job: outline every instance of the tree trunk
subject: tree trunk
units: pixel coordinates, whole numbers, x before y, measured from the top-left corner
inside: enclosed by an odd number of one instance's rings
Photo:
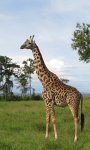
[[[31,95],[31,73],[30,75],[30,79],[29,77],[30,85],[30,97]]]

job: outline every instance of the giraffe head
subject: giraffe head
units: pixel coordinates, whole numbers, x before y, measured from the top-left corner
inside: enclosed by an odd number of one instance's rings
[[[20,49],[29,49],[33,50],[36,46],[34,39],[33,41],[34,36],[35,35],[31,36],[27,39],[26,40],[21,46]]]

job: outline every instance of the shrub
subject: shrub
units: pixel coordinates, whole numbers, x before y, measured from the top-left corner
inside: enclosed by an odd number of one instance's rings
[[[40,94],[32,94],[31,96],[31,100],[42,100],[42,98]]]

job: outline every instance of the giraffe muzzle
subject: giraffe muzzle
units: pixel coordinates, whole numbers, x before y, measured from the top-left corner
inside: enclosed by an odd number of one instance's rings
[[[20,49],[24,49],[24,45],[21,45]]]

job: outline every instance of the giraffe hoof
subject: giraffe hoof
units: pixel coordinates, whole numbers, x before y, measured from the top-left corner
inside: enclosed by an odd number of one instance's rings
[[[56,135],[55,140],[56,142],[58,138],[58,137]]]
[[[49,138],[48,137],[48,135],[45,135],[45,139]]]
[[[75,138],[74,141],[75,144],[77,142],[77,138]]]

